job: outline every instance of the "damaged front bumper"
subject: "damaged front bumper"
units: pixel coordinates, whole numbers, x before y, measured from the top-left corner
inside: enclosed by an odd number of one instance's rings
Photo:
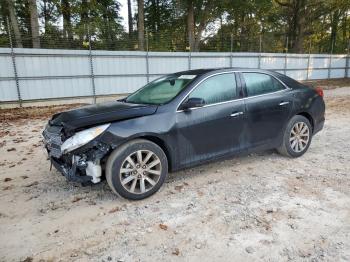
[[[82,183],[97,183],[101,181],[102,172],[101,159],[106,155],[109,150],[109,147],[97,141],[92,141],[88,144],[69,153],[65,154],[61,153],[62,137],[62,128],[57,127],[47,126],[43,133],[45,145],[51,165],[55,167],[61,174],[65,176],[67,180]]]
[[[82,176],[77,174],[77,169],[76,165],[74,165],[71,167],[70,167],[56,159],[52,157],[50,159],[51,163],[61,174],[65,176],[67,180],[75,182],[86,183],[92,181],[93,178],[90,176],[86,176],[88,175]]]

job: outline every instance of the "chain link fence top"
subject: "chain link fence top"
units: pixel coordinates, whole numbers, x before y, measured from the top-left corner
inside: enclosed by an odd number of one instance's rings
[[[157,31],[146,29],[145,28],[144,36],[144,51],[197,52],[195,51],[208,52],[254,52],[277,53],[293,53],[293,42],[285,35],[271,32],[256,34],[248,36],[237,36],[227,32],[217,32],[195,38],[194,42],[195,48],[190,51],[190,45],[186,31],[174,28],[174,31]],[[40,32],[39,36],[40,48],[49,49],[63,49],[86,50],[90,49],[95,50],[127,51],[140,51],[140,47],[137,30],[129,33],[122,29],[100,24],[97,26],[93,23],[79,23],[68,35],[63,29],[63,25],[47,26],[40,24]],[[324,53],[345,54],[349,52],[350,39],[339,39],[331,45],[329,45],[329,39],[323,39],[315,41],[311,36],[306,36],[303,43],[302,53]],[[0,47],[10,47],[9,37],[12,36],[13,47],[19,47],[12,29],[10,34],[6,20],[0,22]],[[29,32],[21,32],[21,43],[24,48],[33,48],[33,39]],[[25,26],[30,28],[30,25]]]

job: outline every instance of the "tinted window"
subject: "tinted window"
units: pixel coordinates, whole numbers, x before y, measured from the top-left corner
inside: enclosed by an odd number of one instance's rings
[[[234,73],[225,73],[227,74],[222,74],[210,77],[203,82],[198,86],[195,89],[189,96],[190,97],[201,98],[205,100],[205,104],[210,104],[222,102],[231,100],[236,98],[236,84],[235,77]]]
[[[246,85],[248,96],[253,96],[268,93],[277,91],[285,89],[283,85],[277,80],[271,76],[266,74],[256,73],[243,73],[244,78]]]

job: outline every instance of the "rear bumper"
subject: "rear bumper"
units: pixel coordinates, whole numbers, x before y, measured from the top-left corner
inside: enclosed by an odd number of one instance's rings
[[[323,119],[321,120],[316,123],[315,124],[313,132],[313,134],[315,134],[322,130],[324,126],[325,120],[325,118],[321,118]]]
[[[77,168],[76,164],[72,163],[74,164],[70,167],[67,165],[52,157],[51,156],[50,160],[52,164],[60,173],[66,177],[66,179],[70,181],[84,183],[89,182],[93,179],[92,178],[91,176],[85,176],[87,175],[82,176],[78,174]]]

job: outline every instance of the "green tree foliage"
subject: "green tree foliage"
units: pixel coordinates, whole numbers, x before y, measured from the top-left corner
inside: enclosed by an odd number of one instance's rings
[[[30,48],[34,45],[47,48],[88,49],[90,41],[92,49],[118,50],[183,51],[241,51],[286,52],[303,53],[307,52],[322,53],[346,53],[349,47],[350,31],[350,0],[222,0],[218,1],[208,0],[126,0],[122,2],[128,10],[127,17],[121,17],[121,1],[110,0],[3,0],[0,3],[0,46],[9,47],[7,20],[10,24],[13,42],[16,47],[25,47]],[[35,20],[39,20],[39,38],[35,27]],[[33,3],[36,3],[37,15],[34,14],[35,10]],[[139,16],[139,10],[144,12]]]

